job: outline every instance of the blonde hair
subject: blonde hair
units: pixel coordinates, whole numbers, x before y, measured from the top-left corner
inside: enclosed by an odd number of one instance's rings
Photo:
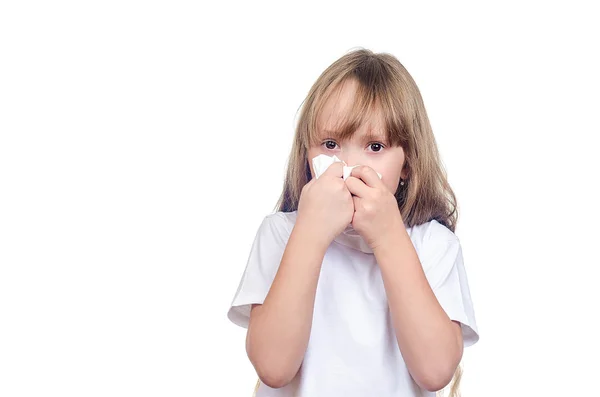
[[[307,155],[309,148],[318,142],[319,130],[318,120],[325,103],[346,81],[353,79],[358,82],[355,102],[350,112],[342,120],[337,127],[338,138],[348,138],[359,128],[374,111],[381,111],[389,145],[402,146],[405,156],[406,177],[404,185],[399,185],[395,194],[404,224],[409,227],[435,220],[454,232],[458,217],[458,210],[455,196],[447,180],[447,175],[441,161],[437,146],[419,89],[408,71],[394,56],[386,53],[375,53],[362,47],[349,52],[330,65],[316,80],[302,104],[288,165],[282,193],[276,207],[277,211],[289,212],[297,210],[302,187],[312,178]],[[458,389],[462,373],[460,365],[456,369],[450,388],[450,397],[459,397]]]
[[[358,82],[357,97],[352,110],[344,119],[338,129],[340,138],[349,137],[363,122],[378,105],[383,114],[388,142],[393,145],[401,145],[404,151],[407,174],[404,185],[399,185],[395,193],[403,221],[408,228],[435,219],[454,232],[458,216],[456,198],[447,180],[446,173],[442,165],[436,143],[419,89],[407,70],[394,56],[384,53],[376,54],[366,49],[358,49],[348,53],[336,61],[323,72],[311,88],[302,106],[289,159],[283,190],[276,207],[277,211],[289,212],[297,210],[301,189],[311,178],[307,155],[309,147],[317,141],[319,128],[317,121],[325,102],[347,79],[354,79]]]

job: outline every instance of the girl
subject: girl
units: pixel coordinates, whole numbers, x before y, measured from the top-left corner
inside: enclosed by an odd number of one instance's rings
[[[256,393],[258,397],[276,396],[343,397],[432,396],[447,385],[455,374],[451,394],[457,392],[463,348],[477,342],[479,338],[459,241],[455,234],[457,207],[455,197],[447,181],[419,90],[409,73],[394,56],[362,49],[346,54],[325,70],[310,90],[301,110],[278,211],[265,217],[257,232],[242,279],[228,314],[230,320],[247,329],[246,351],[259,377]],[[338,158],[319,176],[312,160],[320,155]]]

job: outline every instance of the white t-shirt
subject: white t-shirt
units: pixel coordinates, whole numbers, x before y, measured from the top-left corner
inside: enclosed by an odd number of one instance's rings
[[[374,256],[360,236],[344,233],[331,243],[324,257],[316,292],[313,319],[309,342],[301,368],[291,383],[279,389],[271,388],[261,382],[256,397],[330,397],[334,396],[355,397],[375,396],[386,397],[435,396],[435,393],[420,389],[411,377],[400,353],[391,319],[381,273]],[[459,240],[449,229],[434,220],[407,229],[429,282],[440,304],[451,319],[460,322],[465,347],[475,344],[479,338]],[[243,276],[228,313],[229,320],[247,329],[251,305],[263,303],[275,276],[297,216],[297,211],[284,213],[278,212],[265,217],[256,235]]]

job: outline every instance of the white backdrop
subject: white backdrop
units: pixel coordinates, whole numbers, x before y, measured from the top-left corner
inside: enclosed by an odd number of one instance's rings
[[[244,269],[252,241],[262,218],[271,212],[280,193],[298,109],[313,82],[327,66],[355,46],[393,54],[405,65],[420,87],[461,212],[458,228],[482,339],[464,352],[463,396],[571,396],[598,393],[594,383],[599,370],[598,279],[598,195],[597,191],[600,78],[598,15],[589,2],[352,2],[300,3],[234,2],[211,5],[190,1],[6,2],[0,5],[0,396],[251,396],[256,377],[244,351],[245,331],[228,322],[226,314]]]

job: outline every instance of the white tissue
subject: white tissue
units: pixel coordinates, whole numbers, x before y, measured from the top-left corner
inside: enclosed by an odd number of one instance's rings
[[[324,173],[329,166],[335,162],[341,162],[344,164],[343,171],[343,179],[346,180],[350,175],[352,169],[359,165],[351,166],[347,166],[345,162],[342,161],[334,155],[335,156],[328,156],[324,154],[320,154],[312,159],[312,163],[315,175],[317,179]],[[377,173],[377,174],[381,180],[382,177],[381,173]]]
[[[363,252],[366,253],[372,254],[373,252],[366,242],[350,224],[346,228],[343,232],[336,236],[335,241],[339,243]],[[322,154],[312,158],[312,163],[316,179],[323,174],[329,166],[335,162],[341,162],[344,164],[343,171],[343,179],[345,180],[350,174],[352,169],[359,165],[351,166],[347,166],[345,162],[342,161],[334,155],[335,156],[329,156]],[[381,174],[377,173],[381,179]]]

